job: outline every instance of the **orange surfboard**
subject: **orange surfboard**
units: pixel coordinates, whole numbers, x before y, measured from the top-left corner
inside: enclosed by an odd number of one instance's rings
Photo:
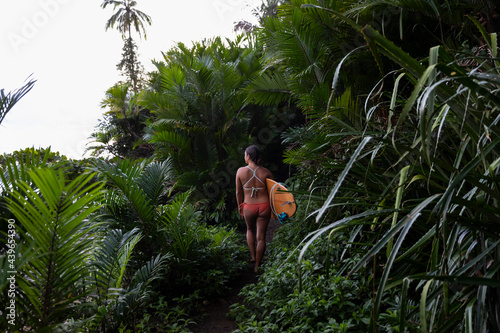
[[[282,221],[284,218],[293,216],[296,211],[296,205],[295,200],[293,195],[284,185],[266,177],[266,184],[270,202],[273,218]]]

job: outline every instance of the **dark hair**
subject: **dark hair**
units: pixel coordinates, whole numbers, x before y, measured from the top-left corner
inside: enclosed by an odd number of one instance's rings
[[[245,151],[246,153],[254,163],[260,166],[261,165],[262,165],[261,151],[260,148],[255,145],[250,145],[252,146],[247,147]]]

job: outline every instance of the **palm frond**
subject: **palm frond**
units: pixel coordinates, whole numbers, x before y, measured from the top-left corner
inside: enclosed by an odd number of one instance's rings
[[[125,233],[121,229],[110,230],[104,238],[100,241],[100,245],[94,252],[91,264],[93,268],[92,275],[93,283],[99,290],[98,295],[104,295],[104,299],[98,302],[104,302],[108,296],[108,289],[113,288],[121,288],[123,278],[124,278],[126,269],[134,248],[142,236],[139,229],[135,228]]]
[[[26,252],[30,248],[33,241],[34,258],[24,265],[24,269],[20,272],[19,281],[20,291],[33,307],[25,312],[34,316],[40,320],[33,320],[37,327],[48,328],[56,318],[60,319],[67,315],[69,304],[86,293],[82,288],[82,277],[86,275],[88,268],[85,263],[89,255],[87,250],[91,240],[92,229],[88,223],[87,217],[99,208],[97,202],[102,195],[103,183],[91,183],[94,174],[83,174],[67,184],[63,170],[44,169],[38,168],[28,172],[33,185],[20,181],[19,185],[20,191],[14,191],[13,197],[7,198],[9,207],[23,228],[19,230]]]
[[[143,170],[140,166],[135,164],[129,160],[125,160],[116,165],[114,164],[109,164],[105,161],[96,159],[93,161],[96,170],[100,172],[105,177],[110,180],[113,186],[120,190],[126,199],[130,203],[130,207],[134,212],[142,225],[147,228],[147,226],[153,219],[155,215],[154,207],[151,205],[151,201],[144,192],[142,188],[137,185],[137,181],[142,174]]]
[[[7,114],[13,107],[17,103],[32,89],[36,81],[37,80],[30,79],[25,85],[20,88],[9,93],[5,94],[4,89],[0,89],[0,122],[1,124]]]
[[[172,162],[169,158],[166,161],[160,162],[149,163],[145,168],[141,176],[138,180],[138,185],[140,186],[151,201],[151,204],[155,206],[159,204],[160,196],[165,195],[165,191],[167,182],[171,181],[173,170]]]
[[[279,73],[267,74],[269,73],[263,73],[262,75],[258,76],[252,80],[252,83],[245,88],[248,92],[248,99],[260,105],[274,105],[286,101],[291,97],[292,93],[286,81],[284,76]]]

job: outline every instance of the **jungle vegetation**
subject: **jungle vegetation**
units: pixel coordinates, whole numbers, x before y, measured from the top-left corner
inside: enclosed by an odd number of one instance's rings
[[[169,49],[136,91],[131,81],[111,86],[102,102],[109,120],[92,134],[91,158],[75,161],[51,151],[29,149],[2,156],[0,212],[2,235],[0,293],[8,301],[9,271],[16,271],[16,330],[46,332],[188,332],[202,301],[221,295],[246,266],[247,254],[234,201],[234,176],[247,145],[256,143],[264,150],[266,166],[294,192],[299,208],[297,214],[282,224],[268,250],[258,282],[241,290],[246,302],[233,305],[229,315],[238,323],[238,332],[500,332],[500,235],[499,226],[500,128],[500,58],[498,53],[499,9],[495,1],[422,0],[366,1],[295,0],[265,2],[258,10],[259,24],[233,40],[215,38]],[[0,325],[13,330],[3,312]]]

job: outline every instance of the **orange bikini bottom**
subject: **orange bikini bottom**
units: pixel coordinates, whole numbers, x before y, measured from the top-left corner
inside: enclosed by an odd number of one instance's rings
[[[271,215],[270,204],[269,202],[263,202],[261,203],[242,203],[240,206],[250,211],[258,216],[266,217]]]

